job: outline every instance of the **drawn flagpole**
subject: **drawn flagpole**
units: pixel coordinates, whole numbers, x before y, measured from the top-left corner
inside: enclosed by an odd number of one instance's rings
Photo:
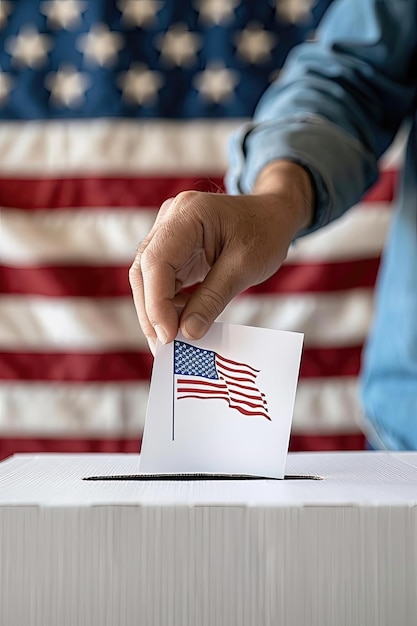
[[[175,359],[176,361],[175,352],[175,342],[174,341],[173,360],[173,366],[172,387],[172,441],[174,441],[175,437],[175,409],[176,405],[175,394]]]

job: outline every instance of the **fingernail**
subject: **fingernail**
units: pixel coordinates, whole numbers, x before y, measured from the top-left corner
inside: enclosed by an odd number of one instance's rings
[[[207,319],[202,315],[198,313],[193,313],[188,316],[184,321],[184,328],[187,334],[190,338],[194,338],[198,339],[202,337],[205,333],[207,329],[209,324]]]
[[[147,337],[148,344],[151,352],[153,356],[155,356],[156,348],[156,340],[152,337]]]
[[[165,345],[167,342],[167,338],[168,338],[167,334],[163,328],[163,327],[158,324],[155,324],[154,327],[155,331],[160,342]]]

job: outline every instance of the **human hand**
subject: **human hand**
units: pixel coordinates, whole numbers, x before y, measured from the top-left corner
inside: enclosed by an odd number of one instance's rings
[[[136,308],[140,323],[151,349],[154,354],[156,335],[163,344],[172,341],[180,328],[183,335],[191,340],[201,338],[232,298],[248,287],[262,282],[275,273],[285,259],[291,242],[298,231],[310,223],[313,209],[313,191],[309,176],[303,168],[291,162],[280,161],[267,166],[259,176],[253,194],[236,196],[189,191],[183,192],[163,203],[151,231],[140,245],[129,274]],[[184,287],[200,283],[192,295],[184,293]]]

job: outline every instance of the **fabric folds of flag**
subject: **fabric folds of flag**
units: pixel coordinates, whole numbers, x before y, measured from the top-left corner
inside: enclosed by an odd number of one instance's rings
[[[262,93],[279,72],[290,49],[312,35],[330,0],[89,0],[0,0],[0,458],[16,452],[138,452],[147,408],[152,359],[135,314],[127,273],[138,245],[149,232],[162,201],[187,189],[218,192],[228,164],[227,149],[230,134],[250,118]],[[360,411],[356,386],[362,350],[373,312],[374,285],[390,217],[397,170],[401,163],[402,148],[382,160],[380,182],[355,209],[338,221],[294,244],[282,269],[261,285],[254,286],[229,304],[221,319],[226,322],[304,332],[305,340],[291,436],[291,450],[356,449],[364,444],[356,419]]]
[[[193,346],[182,341],[174,341],[174,374],[176,378],[176,400],[191,398],[204,400],[211,399],[221,399],[226,401],[231,409],[235,409],[245,416],[260,416],[270,420],[266,398],[256,385],[255,381],[260,371],[247,364],[226,358],[213,351]]]

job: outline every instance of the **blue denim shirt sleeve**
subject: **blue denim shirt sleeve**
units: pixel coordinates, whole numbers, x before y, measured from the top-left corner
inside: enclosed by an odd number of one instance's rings
[[[270,162],[279,159],[287,159],[297,162],[309,170],[315,183],[316,209],[314,223],[306,232],[315,230],[341,215],[345,210],[357,202],[378,176],[378,159],[392,141],[401,123],[414,108],[416,94],[415,77],[417,70],[416,44],[417,36],[417,0],[336,0],[327,12],[318,30],[316,41],[303,44],[292,51],[278,80],[266,91],[257,108],[253,121],[240,129],[232,138],[230,164],[226,179],[226,185],[230,193],[250,193],[261,169]]]

